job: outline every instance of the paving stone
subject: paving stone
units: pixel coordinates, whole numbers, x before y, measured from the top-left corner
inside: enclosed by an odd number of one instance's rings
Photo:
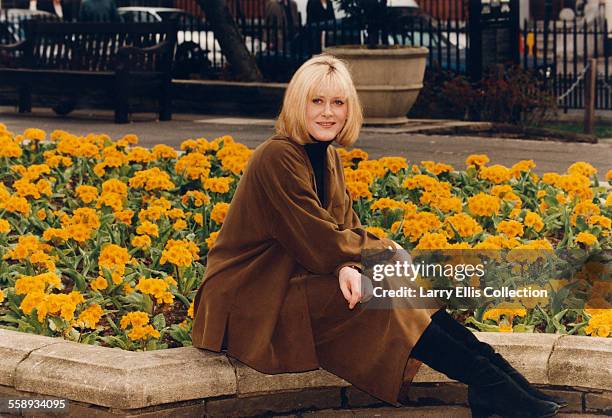
[[[412,403],[425,404],[467,404],[467,386],[459,383],[441,383],[429,385],[421,384],[414,384],[408,389],[407,396],[407,400]]]
[[[346,396],[348,407],[353,408],[359,408],[380,405],[384,405],[385,403],[379,399],[374,397],[363,391],[351,386],[346,389]]]
[[[469,408],[456,406],[427,406],[425,407],[407,407],[395,408],[391,407],[362,410],[353,410],[355,417],[363,418],[370,417],[399,418],[439,418],[443,417],[462,418],[471,418],[471,413]]]
[[[341,393],[339,388],[325,388],[321,389],[302,390],[289,392],[280,392],[264,395],[259,395],[235,398],[212,400],[206,402],[206,408],[207,416],[212,417],[232,417],[249,416],[270,413],[285,413],[300,410],[341,408]]]
[[[45,346],[53,344],[62,343],[63,339],[42,336],[0,329],[0,385],[14,386],[15,371],[18,365],[33,351]]]
[[[596,393],[588,393],[585,395],[586,403],[585,403],[587,411],[599,411],[608,413],[612,411],[612,392],[604,392],[600,394]]]
[[[596,389],[612,390],[612,339],[576,336],[562,336],[556,343],[549,361],[549,384],[561,386],[577,386]]]
[[[350,384],[325,370],[318,370],[301,373],[285,373],[270,375],[259,372],[234,359],[230,359],[235,368],[236,377],[238,384],[238,393],[240,396],[281,391],[287,391],[306,388],[335,387],[345,387]]]
[[[225,356],[193,348],[180,348],[148,352],[132,352],[69,342],[64,342],[43,347],[33,352],[19,365],[15,378],[15,389],[24,391],[50,395],[120,409],[143,408],[149,406],[224,395],[232,395],[236,393],[236,382],[233,368]]]
[[[539,389],[548,394],[562,397],[564,399],[568,402],[568,406],[562,408],[563,413],[576,412],[583,412],[583,398],[584,394],[582,392],[574,391],[560,390],[552,389],[548,389],[540,387]]]

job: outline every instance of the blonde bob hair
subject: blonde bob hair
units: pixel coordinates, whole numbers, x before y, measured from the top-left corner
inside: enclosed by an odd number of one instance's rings
[[[301,145],[313,142],[307,130],[306,113],[306,105],[317,93],[317,88],[340,88],[347,100],[347,119],[342,129],[334,140],[343,147],[351,146],[358,138],[363,120],[363,115],[361,105],[347,65],[339,59],[329,54],[322,54],[313,57],[304,63],[296,72],[289,83],[284,96],[283,105],[275,126],[276,134],[290,138]]]

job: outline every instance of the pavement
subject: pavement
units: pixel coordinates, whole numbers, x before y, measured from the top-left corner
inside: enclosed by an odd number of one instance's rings
[[[355,146],[364,149],[373,159],[385,156],[403,156],[411,163],[429,160],[450,164],[459,169],[463,168],[466,157],[471,154],[488,154],[492,164],[511,165],[522,159],[533,159],[536,164],[535,172],[539,174],[550,171],[563,172],[575,161],[586,161],[597,168],[601,179],[612,166],[612,139],[595,144],[468,136],[446,135],[428,135],[421,132],[444,126],[465,126],[471,122],[451,121],[413,120],[404,125],[393,127],[364,127]],[[79,135],[90,133],[105,133],[116,139],[128,133],[138,134],[141,146],[150,147],[162,143],[178,148],[183,140],[203,137],[210,140],[223,135],[232,135],[235,140],[253,148],[273,134],[274,119],[256,119],[240,117],[185,114],[175,114],[171,122],[158,122],[155,114],[133,114],[131,124],[113,124],[113,113],[109,111],[75,111],[67,117],[58,117],[50,109],[36,108],[29,114],[18,114],[13,107],[0,107],[0,122],[6,124],[11,131],[19,133],[30,127],[44,129],[49,133],[57,128]]]

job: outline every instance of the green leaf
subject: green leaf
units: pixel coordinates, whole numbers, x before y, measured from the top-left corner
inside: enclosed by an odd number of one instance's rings
[[[166,322],[163,313],[161,313],[157,315],[151,320],[152,326],[158,330],[161,330],[166,327]]]

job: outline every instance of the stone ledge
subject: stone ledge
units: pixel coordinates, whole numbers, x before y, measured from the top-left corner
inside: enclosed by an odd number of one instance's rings
[[[0,330],[0,385],[19,392],[64,398],[94,406],[126,411],[152,407],[161,408],[172,405],[183,408],[185,402],[201,401],[220,413],[230,405],[251,404],[260,408],[266,396],[278,398],[287,393],[302,391],[306,393],[327,393],[321,408],[340,407],[336,403],[341,402],[344,408],[368,406],[377,402],[355,391],[347,382],[323,370],[273,375],[262,374],[224,355],[189,347],[147,352],[132,352],[68,342],[61,339]],[[491,344],[534,383],[576,393],[575,409],[579,409],[580,392],[592,392],[586,395],[586,408],[592,411],[608,411],[612,384],[612,340],[603,338],[566,336],[546,334],[517,334],[477,333],[478,338]],[[444,376],[424,366],[420,370],[415,379],[415,391],[409,399],[417,403],[437,403],[464,404],[465,398],[461,388]],[[429,387],[433,391],[445,396],[433,396],[427,393]],[[306,402],[307,408],[316,408],[312,400]],[[340,401],[334,400],[337,392]],[[440,391],[440,383],[446,384]]]

